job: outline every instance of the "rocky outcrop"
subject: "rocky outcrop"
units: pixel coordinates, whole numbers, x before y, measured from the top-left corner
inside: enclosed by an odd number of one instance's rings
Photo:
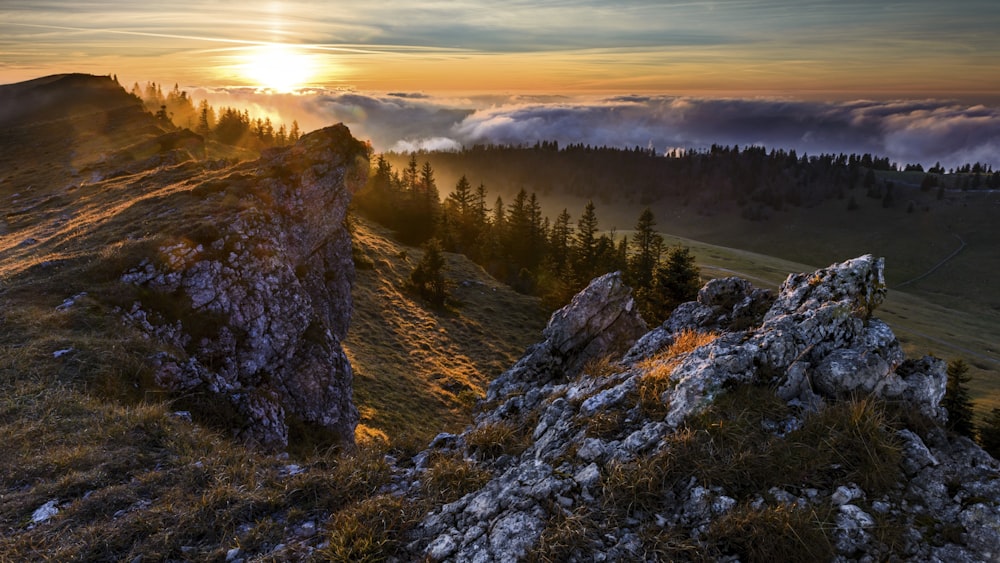
[[[598,279],[551,319],[542,341],[492,384],[473,426],[462,435],[440,435],[395,484],[396,494],[419,494],[419,484],[434,455],[459,456],[493,475],[485,486],[428,513],[413,533],[405,558],[439,561],[513,561],[535,556],[540,560],[595,561],[794,558],[847,561],[892,558],[930,560],[985,561],[1000,556],[1000,465],[970,441],[949,436],[940,424],[946,416],[940,406],[946,379],[943,362],[934,358],[906,360],[890,328],[871,315],[885,296],[882,259],[864,256],[811,273],[790,276],[775,296],[734,278],[709,282],[696,301],[681,306],[663,325],[638,338],[642,323],[632,316],[629,293],[615,274]],[[484,444],[500,428],[519,436]]]
[[[554,313],[542,334],[543,340],[529,349],[521,360],[511,369],[490,384],[486,397],[488,401],[497,400],[512,393],[538,387],[571,373],[575,373],[589,360],[625,351],[648,328],[636,309],[631,289],[625,285],[620,272],[605,275],[593,280],[585,290],[574,296],[570,304]]]
[[[293,148],[269,150],[258,161],[205,176],[191,190],[206,212],[206,218],[121,277],[124,282],[137,287],[140,297],[125,314],[127,320],[161,343],[163,350],[153,358],[156,384],[174,392],[202,391],[218,397],[219,412],[231,411],[238,436],[268,448],[282,448],[287,444],[289,422],[311,425],[333,433],[341,442],[352,443],[358,415],[351,398],[351,367],[339,344],[346,334],[351,312],[351,284],[354,276],[350,237],[344,221],[352,191],[362,184],[367,170],[366,149],[341,124],[306,135]]]

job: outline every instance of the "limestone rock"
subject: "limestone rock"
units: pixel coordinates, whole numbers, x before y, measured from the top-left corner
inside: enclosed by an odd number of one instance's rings
[[[438,506],[413,529],[403,560],[462,561],[518,561],[546,545],[552,550],[540,559],[576,561],[647,561],[667,559],[753,560],[729,542],[711,543],[719,521],[731,526],[755,514],[817,514],[826,519],[818,524],[835,561],[864,561],[888,559],[977,561],[997,559],[1000,533],[1000,464],[967,439],[956,439],[939,426],[945,379],[944,363],[934,358],[906,360],[890,327],[871,315],[885,294],[882,260],[864,256],[814,272],[789,276],[777,295],[757,290],[743,280],[729,278],[708,283],[694,302],[682,305],[664,324],[636,339],[641,324],[633,319],[630,295],[616,274],[598,278],[566,308],[554,314],[540,341],[517,364],[494,381],[473,425],[461,435],[440,437],[415,459],[428,460],[434,451],[460,456],[494,475],[485,486],[448,505]],[[746,444],[747,461],[765,451],[789,451],[776,446],[803,428],[817,410],[860,397],[877,397],[924,414],[932,429],[880,428],[901,454],[898,467],[875,467],[900,479],[884,490],[865,490],[855,473],[841,473],[832,484],[823,474],[839,475],[842,463],[812,467],[809,476],[758,484],[739,478],[709,482],[713,464],[744,463],[741,451],[723,455],[726,429],[749,421],[699,421],[694,417],[740,384],[771,388],[789,407],[781,419],[756,421],[767,434],[764,444]],[[516,449],[489,457],[469,443],[476,432],[487,435],[494,424],[514,431],[524,443]],[[665,365],[672,366],[661,409],[649,408],[640,396],[645,376]],[[718,332],[713,341],[664,361],[655,357],[671,345],[681,330]],[[400,494],[419,494],[419,482],[427,468],[423,460],[405,473],[412,486],[395,489]],[[587,359],[620,352],[634,343],[619,361],[614,355],[594,373],[583,367]],[[905,531],[888,546],[882,523]],[[698,432],[712,437],[717,428],[721,434],[698,446]],[[687,449],[705,447],[700,459]]]
[[[268,150],[258,161],[221,172],[222,177],[208,177],[192,190],[214,213],[193,239],[179,239],[122,276],[122,281],[139,286],[141,299],[126,314],[127,320],[167,347],[154,358],[157,384],[174,391],[204,390],[216,395],[237,414],[242,423],[234,430],[248,441],[279,450],[287,444],[289,418],[325,429],[346,443],[352,443],[358,415],[351,398],[351,367],[340,346],[348,327],[352,307],[350,291],[354,273],[350,237],[343,222],[351,195],[361,184],[367,171],[364,145],[352,138],[345,126],[334,126],[306,135],[293,148]]]
[[[488,401],[497,400],[526,387],[537,387],[579,370],[588,360],[627,350],[648,329],[639,314],[630,288],[623,283],[621,271],[596,278],[567,305],[553,314],[542,334],[543,341],[529,349],[525,356],[512,368],[491,383],[486,396]]]

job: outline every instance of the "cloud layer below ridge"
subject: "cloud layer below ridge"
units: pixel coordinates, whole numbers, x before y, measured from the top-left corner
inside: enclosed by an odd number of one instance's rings
[[[285,122],[297,117],[306,130],[337,122],[345,122],[359,138],[370,139],[375,149],[397,151],[455,149],[480,143],[523,144],[556,140],[562,145],[579,143],[597,146],[654,147],[659,153],[674,148],[705,148],[713,144],[759,145],[811,153],[871,153],[899,163],[943,164],[946,168],[970,162],[984,162],[1000,169],[1000,108],[941,100],[820,102],[767,99],[721,99],[661,96],[624,96],[599,98],[500,96],[464,98],[439,98],[416,94],[376,94],[353,92],[323,91],[310,95],[287,96],[277,102],[278,111]],[[228,94],[259,107],[265,102],[254,98],[265,95],[245,91]]]

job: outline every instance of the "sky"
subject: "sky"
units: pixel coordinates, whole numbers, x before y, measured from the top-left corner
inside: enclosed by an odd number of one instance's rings
[[[381,147],[494,139],[487,134],[537,136],[541,130],[569,141],[573,132],[613,144],[690,144],[716,134],[718,142],[797,142],[817,150],[856,142],[894,152],[898,158],[987,154],[1000,145],[995,126],[1000,95],[1000,2],[989,0],[832,1],[828,0],[603,1],[581,0],[487,2],[482,0],[346,2],[303,0],[284,2],[246,0],[131,2],[88,0],[0,0],[0,84],[64,72],[116,73],[125,84],[151,80],[268,109],[277,118],[300,118],[308,128],[337,117],[378,135]],[[421,118],[391,135],[369,117],[367,113]],[[917,138],[923,130],[961,146],[935,149]],[[631,121],[615,121],[614,108],[619,106]],[[773,117],[776,131],[747,130],[767,125]],[[797,120],[813,131],[798,130],[792,135]],[[604,138],[591,128],[607,128]]]

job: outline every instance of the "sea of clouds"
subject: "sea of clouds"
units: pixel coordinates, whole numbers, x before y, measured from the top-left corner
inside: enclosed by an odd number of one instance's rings
[[[239,104],[289,123],[296,118],[305,131],[338,122],[346,123],[357,137],[370,140],[377,151],[448,150],[484,143],[523,144],[556,140],[562,145],[577,143],[623,147],[652,147],[661,153],[672,149],[703,148],[716,144],[792,149],[801,153],[870,153],[886,157],[899,164],[920,163],[927,167],[939,162],[947,168],[978,161],[1000,169],[1000,108],[942,100],[821,102],[755,98],[733,98],[721,99],[665,96],[569,97],[493,96],[450,98],[408,93],[371,94],[352,91],[324,91],[279,95],[258,93],[248,89],[209,92],[194,92],[216,105]]]

